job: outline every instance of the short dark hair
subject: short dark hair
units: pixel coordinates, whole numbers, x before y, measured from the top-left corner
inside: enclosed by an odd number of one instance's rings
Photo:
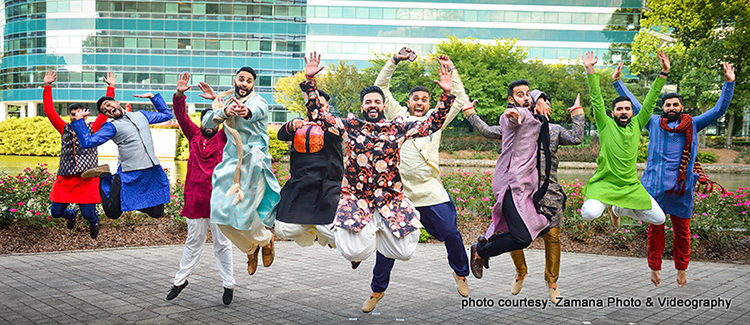
[[[322,90],[318,89],[318,92],[321,97],[325,98],[327,102],[330,102],[330,98],[331,98],[329,94]]]
[[[529,86],[529,81],[525,79],[520,79],[514,81],[509,84],[507,92],[508,93],[508,97],[513,97],[513,91],[515,87],[522,86],[522,85]]]
[[[74,103],[70,105],[69,104],[68,110],[69,114],[72,110],[75,110],[84,108],[86,107],[79,103]]]
[[[430,95],[429,89],[423,86],[418,86],[414,87],[410,90],[408,98],[409,97],[410,99],[413,94],[414,93],[420,91],[425,92],[429,95],[428,96]]]
[[[360,101],[363,102],[366,95],[370,93],[376,93],[380,94],[382,100],[384,101],[384,92],[377,86],[371,86],[366,87],[361,91],[360,96]]]
[[[106,101],[110,101],[110,100],[114,101],[115,99],[111,97],[107,96],[102,96],[97,102],[97,109],[100,113],[101,112],[101,108],[102,104]]]
[[[625,96],[620,96],[616,98],[615,98],[612,103],[612,107],[614,110],[615,105],[619,102],[626,101],[631,103],[631,108],[632,106],[632,102],[629,97]]]
[[[683,100],[681,96],[677,93],[673,92],[672,93],[668,93],[663,96],[662,99],[662,106],[664,102],[669,99],[676,98],[678,99],[681,105],[683,105]]]
[[[253,68],[246,66],[241,68],[236,72],[235,76],[244,71],[250,73],[253,77],[254,80],[258,78],[257,77],[255,70]]]

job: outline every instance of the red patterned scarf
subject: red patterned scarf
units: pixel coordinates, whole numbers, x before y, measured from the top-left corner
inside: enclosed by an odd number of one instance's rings
[[[686,188],[686,182],[687,168],[691,155],[690,148],[691,150],[693,131],[693,126],[692,117],[688,114],[682,113],[679,118],[679,124],[676,128],[671,128],[666,124],[668,123],[667,118],[662,117],[660,123],[660,127],[667,132],[678,133],[684,133],[686,137],[685,145],[684,146],[680,164],[678,177],[675,186],[666,192],[675,192],[680,195],[684,195]]]

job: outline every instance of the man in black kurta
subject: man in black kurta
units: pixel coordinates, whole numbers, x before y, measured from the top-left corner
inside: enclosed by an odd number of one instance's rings
[[[276,235],[284,239],[293,240],[301,246],[311,246],[316,239],[320,245],[335,247],[334,236],[331,228],[340,197],[343,172],[342,137],[332,129],[324,132],[318,125],[310,122],[309,119],[295,119],[284,124],[278,132],[278,140],[293,142],[290,152],[290,169],[291,177],[281,190],[281,197],[278,207],[275,229]],[[320,90],[321,103],[327,108],[329,96]]]

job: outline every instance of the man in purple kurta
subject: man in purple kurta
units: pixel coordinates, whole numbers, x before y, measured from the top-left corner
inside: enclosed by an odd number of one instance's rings
[[[727,63],[723,64],[725,78],[720,97],[715,106],[707,112],[695,117],[685,114],[681,96],[675,93],[666,94],[663,98],[662,115],[652,115],[646,126],[649,132],[648,158],[641,182],[649,194],[653,196],[665,213],[670,215],[674,231],[673,248],[678,287],[683,287],[687,281],[686,271],[690,257],[690,234],[689,223],[693,212],[694,190],[700,176],[694,170],[697,154],[698,132],[717,120],[725,114],[732,98],[735,82],[734,69]],[[651,270],[651,280],[657,288],[661,283],[660,273],[662,262],[661,258],[664,248],[664,225],[650,224],[648,234],[648,263]],[[620,95],[630,98],[635,114],[641,109],[641,105],[619,78],[622,67],[622,62],[613,75],[615,88]]]
[[[225,132],[218,132],[218,126],[213,128],[200,127],[191,121],[186,111],[186,97],[183,93],[191,87],[187,85],[190,77],[189,73],[183,73],[177,84],[177,91],[173,97],[173,111],[182,131],[189,143],[189,152],[188,163],[184,194],[184,205],[180,215],[185,217],[188,228],[188,232],[184,250],[180,262],[180,267],[174,278],[173,286],[165,299],[173,300],[188,284],[187,278],[197,264],[206,240],[208,229],[211,229],[214,253],[219,271],[223,281],[224,292],[223,297],[223,303],[227,305],[231,303],[235,284],[231,241],[223,234],[215,223],[210,223],[210,198],[212,190],[211,178],[214,169],[222,160],[222,153],[227,140]],[[203,111],[201,118],[208,111]]]
[[[496,201],[492,214],[492,222],[486,233],[489,239],[480,236],[477,243],[471,246],[471,270],[475,277],[482,278],[483,267],[487,267],[489,257],[527,247],[542,232],[548,230],[549,219],[536,211],[534,194],[539,190],[539,177],[537,163],[538,138],[543,125],[531,112],[528,80],[517,80],[510,84],[508,90],[509,106],[499,120],[499,124],[502,135],[502,152],[497,161],[493,177],[492,188]],[[503,233],[495,234],[496,230]],[[545,188],[541,193],[547,192]]]

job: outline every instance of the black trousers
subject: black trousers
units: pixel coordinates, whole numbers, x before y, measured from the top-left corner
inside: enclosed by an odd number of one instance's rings
[[[122,215],[121,204],[121,199],[120,197],[122,184],[119,173],[112,176],[112,184],[109,193],[109,198],[101,187],[102,180],[112,175],[105,172],[100,175],[100,195],[103,209],[107,217],[111,219],[117,219]],[[163,216],[164,212],[164,203],[156,206],[138,210],[154,218],[159,218]]]
[[[503,215],[508,227],[508,232],[499,234],[495,234],[489,238],[486,244],[477,243],[477,252],[481,258],[487,258],[509,252],[528,247],[532,243],[532,238],[513,201],[511,191],[509,188],[504,195],[502,209]]]

